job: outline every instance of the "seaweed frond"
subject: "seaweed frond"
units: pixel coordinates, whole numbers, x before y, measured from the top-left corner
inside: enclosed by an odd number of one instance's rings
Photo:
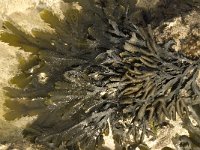
[[[183,118],[188,116],[188,107],[193,105],[199,103],[200,93],[200,89],[196,81],[198,77],[200,69],[200,58],[194,60],[186,57],[180,53],[171,51],[172,40],[161,46],[156,44],[150,26],[146,28],[141,28],[135,25],[131,20],[131,16],[134,12],[132,0],[122,1],[109,0],[104,1],[98,0],[88,0],[90,1],[77,0],[83,9],[78,10],[73,7],[68,8],[65,12],[65,17],[62,21],[51,10],[43,10],[40,17],[56,31],[53,33],[48,33],[43,31],[33,30],[32,35],[26,34],[26,32],[11,21],[5,22],[5,26],[7,30],[0,35],[0,40],[7,42],[14,46],[18,46],[25,50],[33,52],[29,62],[21,61],[20,66],[21,73],[12,79],[12,83],[18,86],[15,88],[7,87],[7,96],[11,98],[4,104],[12,110],[5,115],[6,119],[11,120],[22,116],[38,114],[38,118],[24,130],[23,134],[33,142],[43,144],[54,149],[58,148],[69,149],[87,149],[91,150],[100,147],[104,141],[104,137],[110,125],[115,144],[124,148],[129,145],[136,147],[141,144],[145,136],[153,135],[153,128],[164,121],[166,117],[175,120],[177,114]],[[72,0],[68,3],[76,2]],[[11,41],[8,37],[12,37]]]

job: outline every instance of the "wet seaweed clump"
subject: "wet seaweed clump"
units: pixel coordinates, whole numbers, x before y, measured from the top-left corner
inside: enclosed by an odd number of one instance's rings
[[[56,31],[51,33],[43,31],[32,30],[32,34],[28,34],[20,27],[10,20],[4,22],[5,32],[1,33],[0,40],[8,43],[13,46],[17,46],[31,53],[28,61],[20,60],[20,74],[16,75],[11,81],[16,87],[9,87],[5,88],[8,99],[5,104],[10,110],[5,116],[6,120],[10,120],[25,116],[38,115],[38,118],[23,131],[24,136],[32,141],[32,142],[42,144],[54,149],[58,148],[62,149],[98,149],[105,143],[104,138],[108,134],[112,136],[116,147],[132,149],[142,143],[145,136],[153,136],[153,128],[165,121],[166,117],[175,121],[177,114],[183,118],[188,117],[189,113],[188,107],[194,105],[199,104],[200,88],[196,81],[200,72],[200,58],[191,59],[178,52],[172,50],[173,41],[169,41],[163,45],[156,45],[150,26],[141,28],[135,25],[132,20],[134,12],[134,2],[131,0],[87,0],[77,0],[82,9],[76,9],[73,4],[76,1],[67,1],[70,7],[64,12],[65,18],[61,20],[50,10],[44,10],[40,12],[41,18],[52,27]]]

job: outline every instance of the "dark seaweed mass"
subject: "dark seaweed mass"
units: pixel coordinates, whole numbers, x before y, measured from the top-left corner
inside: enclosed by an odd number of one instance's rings
[[[7,42],[11,45],[20,47],[26,51],[30,51],[31,55],[28,61],[20,60],[20,68],[21,72],[10,81],[18,87],[9,87],[5,88],[9,97],[5,104],[11,110],[4,116],[8,121],[16,118],[38,114],[38,118],[24,130],[23,134],[33,142],[43,144],[52,148],[75,149],[83,148],[91,150],[99,147],[103,142],[103,135],[109,134],[109,126],[111,128],[115,144],[122,148],[135,143],[141,143],[146,135],[152,135],[153,127],[163,122],[165,117],[175,120],[177,113],[181,118],[189,116],[188,106],[199,103],[200,90],[196,81],[199,74],[200,64],[200,59],[193,59],[187,58],[182,54],[177,52],[173,52],[171,48],[173,41],[168,41],[164,46],[157,45],[154,40],[150,25],[146,28],[141,28],[135,25],[132,19],[134,11],[134,4],[132,0],[111,0],[107,1],[95,0],[78,0],[83,9],[78,10],[73,7],[71,2],[65,13],[65,18],[61,20],[49,10],[43,10],[40,17],[55,30],[54,34],[43,31],[33,30],[31,35],[27,33],[10,20],[4,23],[5,31],[1,35],[1,40]]]

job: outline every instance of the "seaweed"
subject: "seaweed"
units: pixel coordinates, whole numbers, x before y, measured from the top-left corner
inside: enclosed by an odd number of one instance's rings
[[[9,97],[5,104],[11,110],[4,116],[8,121],[17,118],[28,115],[38,115],[38,118],[23,131],[24,136],[33,142],[45,145],[50,148],[55,149],[99,149],[104,142],[103,136],[111,129],[115,144],[122,148],[133,148],[141,145],[145,136],[154,135],[152,127],[162,123],[167,118],[175,120],[177,114],[183,118],[189,115],[188,106],[199,104],[200,89],[196,81],[200,70],[200,58],[193,59],[188,58],[183,54],[176,52],[171,48],[173,41],[169,41],[164,45],[159,45],[155,42],[150,24],[147,28],[137,26],[130,20],[134,11],[134,3],[130,0],[122,1],[108,0],[104,1],[100,0],[91,0],[85,1],[81,0],[77,0],[78,4],[82,6],[81,10],[71,7],[67,8],[64,13],[65,17],[62,21],[50,10],[43,10],[40,17],[56,31],[52,33],[37,30],[33,30],[32,35],[27,33],[20,27],[10,20],[6,21],[4,25],[6,29],[0,36],[0,40],[14,46],[18,46],[27,51],[32,52],[29,62],[20,61],[20,67],[21,73],[12,79],[12,83],[17,87],[6,87],[6,95]],[[66,1],[70,4],[77,1]]]

